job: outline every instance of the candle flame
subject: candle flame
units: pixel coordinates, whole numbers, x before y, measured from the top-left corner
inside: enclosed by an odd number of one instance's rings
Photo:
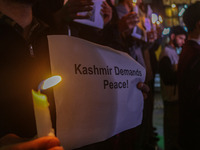
[[[158,17],[156,13],[152,13],[152,15],[151,19],[153,24],[154,24],[158,21]]]
[[[132,0],[132,1],[135,5],[137,2],[137,0]]]
[[[171,4],[172,9],[173,8],[176,8],[176,4],[172,3],[174,4]]]
[[[38,88],[40,91],[40,89],[45,90],[56,85],[57,84],[62,80],[62,77],[58,75],[57,76],[53,76],[41,82]]]
[[[161,24],[163,21],[162,16],[160,16],[160,14],[158,19]]]
[[[159,21],[157,21],[156,24],[159,25],[162,23]]]

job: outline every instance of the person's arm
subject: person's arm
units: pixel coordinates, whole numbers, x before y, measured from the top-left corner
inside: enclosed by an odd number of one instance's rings
[[[127,35],[131,34],[131,33],[133,29],[137,24],[139,22],[139,18],[137,14],[138,13],[132,12],[131,12],[127,14],[120,19],[118,23],[118,27],[119,31],[123,36],[127,36]]]

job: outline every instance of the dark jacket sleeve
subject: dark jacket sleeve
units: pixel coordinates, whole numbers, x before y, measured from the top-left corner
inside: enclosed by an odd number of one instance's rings
[[[104,28],[100,31],[101,33],[101,42],[100,44],[108,46],[114,48],[114,49],[129,53],[128,50],[128,49],[125,44],[123,38],[122,38],[120,33],[118,29],[118,25],[117,24],[113,24],[111,23],[104,26]]]
[[[177,83],[177,72],[173,70],[173,67],[169,58],[168,57],[164,57],[160,60],[159,65],[159,71],[161,78],[163,81],[165,85],[173,85]]]

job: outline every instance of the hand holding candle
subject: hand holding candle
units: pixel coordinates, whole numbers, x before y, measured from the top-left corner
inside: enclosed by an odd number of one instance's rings
[[[47,96],[44,94],[40,93],[41,90],[44,90],[49,88],[55,85],[61,81],[63,79],[59,76],[54,76],[45,80],[40,83],[38,88],[38,92],[32,90],[32,94],[33,98],[34,108],[36,123],[38,137],[47,136],[47,135],[54,136],[54,130],[52,127],[51,116],[50,118],[49,104],[47,100]]]
[[[132,0],[133,7],[132,5],[133,9],[133,12],[136,12],[138,15],[138,10],[139,12],[137,4],[137,0]]]

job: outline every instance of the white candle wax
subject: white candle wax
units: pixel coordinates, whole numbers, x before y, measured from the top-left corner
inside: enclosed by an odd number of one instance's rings
[[[47,136],[54,136],[54,131],[52,127],[52,123],[50,115],[49,106],[49,104],[47,100],[47,96],[46,95],[36,91],[32,90],[33,101],[34,105],[34,110],[36,122],[37,131],[38,137]]]

